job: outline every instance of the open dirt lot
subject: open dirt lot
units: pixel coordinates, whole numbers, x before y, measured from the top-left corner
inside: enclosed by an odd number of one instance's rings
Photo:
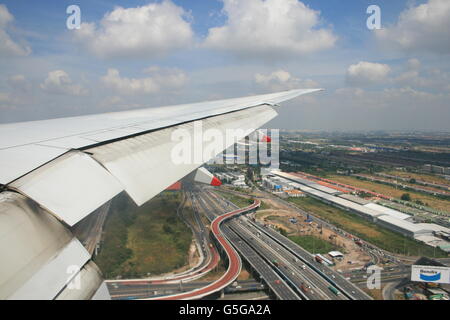
[[[262,198],[261,200],[271,206],[272,209],[260,210],[255,214],[258,220],[275,228],[282,228],[287,231],[289,236],[301,236],[310,235],[328,242],[334,246],[344,254],[344,259],[341,261],[335,260],[336,265],[334,269],[345,271],[360,268],[370,261],[370,257],[355,244],[353,240],[344,237],[329,229],[319,226],[316,222],[309,223],[305,222],[305,217],[301,216],[289,207],[277,201],[267,198]],[[293,224],[288,220],[292,218],[297,219],[298,224]]]

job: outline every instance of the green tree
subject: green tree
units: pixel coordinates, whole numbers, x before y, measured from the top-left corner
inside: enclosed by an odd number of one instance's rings
[[[411,201],[411,197],[409,193],[406,193],[401,196],[401,200],[406,201]]]
[[[279,232],[284,236],[287,237],[288,235],[287,231],[283,228],[279,227],[281,228],[278,228]]]

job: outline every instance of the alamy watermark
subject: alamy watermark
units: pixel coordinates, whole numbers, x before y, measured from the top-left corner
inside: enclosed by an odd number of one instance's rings
[[[375,265],[373,265],[367,268],[368,279],[367,277],[367,287],[369,290],[380,289],[381,289],[381,272],[382,268]]]
[[[72,290],[80,290],[81,288],[81,279],[80,272],[81,268],[79,266],[75,265],[71,265],[67,267],[66,272],[68,276],[67,277],[67,289]]]
[[[253,165],[270,166],[273,168],[279,168],[279,130],[275,129],[269,130],[258,130],[250,134],[244,129],[227,129],[224,131],[213,128],[204,129],[202,120],[193,122],[193,130],[179,128],[173,131],[171,135],[171,140],[174,144],[171,153],[172,164],[179,165],[197,164],[200,165],[205,163],[212,164],[223,164],[230,163],[242,165]],[[270,144],[267,138],[270,134]]]
[[[77,5],[71,5],[67,7],[66,12],[69,16],[66,21],[66,23],[67,29],[72,30],[81,28],[81,10],[79,6]]]
[[[380,30],[381,28],[381,8],[377,5],[371,5],[367,8],[366,13],[370,15],[367,20],[366,23],[368,29],[371,30]]]

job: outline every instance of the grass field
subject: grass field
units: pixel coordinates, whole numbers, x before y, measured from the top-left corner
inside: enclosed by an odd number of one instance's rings
[[[413,173],[401,171],[388,171],[390,172],[386,172],[386,174],[397,176],[405,178],[412,179],[420,180],[431,183],[436,183],[441,184],[450,185],[450,181],[438,176],[433,175],[429,174],[425,174]]]
[[[339,250],[339,248],[326,241],[314,236],[308,235],[306,236],[289,236],[288,238],[292,241],[296,243],[303,248],[308,251],[314,254],[325,254],[331,251],[335,250]]]
[[[329,179],[333,180],[356,187],[366,189],[375,192],[383,194],[395,198],[400,199],[402,195],[406,193],[410,194],[412,201],[419,200],[423,202],[426,205],[432,208],[445,211],[449,211],[450,202],[433,196],[407,190],[398,189],[394,187],[387,185],[379,183],[357,179],[357,178],[346,176],[340,176],[334,175],[329,177]]]
[[[113,210],[108,218],[105,228],[105,234],[99,255],[95,258],[95,262],[99,265],[106,278],[114,278],[120,276],[124,278],[145,276],[149,273],[153,275],[172,271],[187,264],[188,252],[192,239],[192,232],[176,215],[176,210],[180,202],[180,193],[163,193],[138,209],[125,198],[118,198],[116,203],[113,203]]]
[[[285,220],[288,220],[284,217],[275,215],[271,215],[264,218],[270,221],[278,222],[279,223],[286,226],[286,225],[290,224]],[[260,217],[262,217],[257,215],[258,219]]]
[[[329,222],[334,225],[355,235],[381,248],[394,253],[405,255],[413,256],[444,257],[448,256],[444,252],[438,249],[434,249],[424,244],[403,236],[385,228],[370,222],[357,215],[325,204],[313,198],[308,197],[306,198],[292,198],[288,200],[300,208]]]
[[[249,199],[235,195],[235,194],[228,193],[223,191],[219,191],[215,190],[214,192],[215,192],[221,196],[234,204],[240,208],[243,208],[248,206],[254,202],[250,199]]]
[[[261,201],[261,204],[259,209],[262,210],[267,210],[272,209],[272,206],[271,206],[267,203],[263,201]]]

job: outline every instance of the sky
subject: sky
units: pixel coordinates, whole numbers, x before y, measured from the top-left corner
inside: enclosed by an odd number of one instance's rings
[[[281,129],[344,131],[394,130],[401,131],[450,131],[450,1],[446,0],[232,0],[93,1],[16,0],[0,2],[0,123],[25,121],[153,107],[253,95],[298,88],[325,88],[324,92],[300,98],[284,104],[279,116],[266,127]],[[367,9],[370,5],[378,5],[381,15],[380,30],[369,30]],[[70,5],[77,5],[81,12],[79,29],[69,29],[66,24],[71,15],[65,12]]]

